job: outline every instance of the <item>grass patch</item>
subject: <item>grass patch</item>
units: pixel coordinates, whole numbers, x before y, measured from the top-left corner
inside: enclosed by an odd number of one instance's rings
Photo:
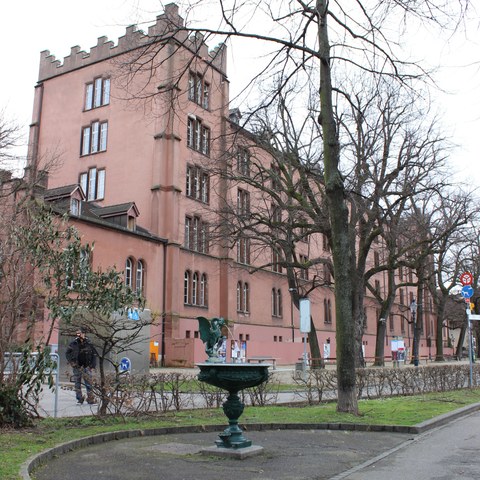
[[[226,419],[221,409],[192,410],[168,413],[157,417],[131,418],[124,420],[112,416],[104,419],[94,416],[56,419],[50,418],[37,421],[33,428],[21,430],[2,430],[0,437],[0,479],[5,480],[18,480],[20,467],[30,456],[52,447],[60,443],[100,433],[130,429],[219,424],[226,425]],[[443,392],[407,397],[399,397],[371,400],[363,400],[359,402],[360,416],[336,413],[336,403],[328,403],[315,406],[285,406],[247,407],[241,418],[242,423],[350,423],[400,425],[411,426],[475,402],[480,402],[480,389]]]

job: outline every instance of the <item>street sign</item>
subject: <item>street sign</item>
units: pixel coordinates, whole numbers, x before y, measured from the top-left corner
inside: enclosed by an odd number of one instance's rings
[[[120,361],[119,367],[119,371],[122,372],[127,372],[131,370],[131,362],[129,358],[127,357],[123,357]]]
[[[473,276],[470,272],[466,271],[460,275],[460,281],[462,285],[471,285],[473,281]]]
[[[466,285],[462,287],[461,294],[464,299],[468,299],[472,297],[474,292],[472,287],[470,285]]]
[[[309,333],[311,329],[310,305],[310,300],[307,298],[303,298],[299,300],[300,312],[300,333]]]

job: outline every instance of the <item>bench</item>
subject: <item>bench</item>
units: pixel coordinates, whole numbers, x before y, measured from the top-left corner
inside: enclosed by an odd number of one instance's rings
[[[273,369],[276,369],[276,358],[265,356],[255,356],[247,358],[247,362],[250,363],[266,363],[264,362],[272,363],[273,367]]]

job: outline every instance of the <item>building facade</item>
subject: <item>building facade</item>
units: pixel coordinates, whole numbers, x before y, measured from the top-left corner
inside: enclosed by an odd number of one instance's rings
[[[129,26],[116,45],[103,36],[88,53],[75,46],[62,63],[47,51],[42,52],[31,127],[29,159],[34,164],[49,170],[46,200],[54,202],[67,199],[66,208],[86,242],[96,241],[92,266],[115,266],[124,272],[126,285],[145,294],[148,309],[157,314],[160,321],[152,328],[151,359],[163,365],[188,366],[205,359],[204,347],[198,333],[197,316],[227,318],[229,323],[227,358],[231,353],[231,342],[236,341],[247,357],[263,356],[276,358],[279,364],[294,364],[303,354],[305,337],[299,330],[299,314],[292,302],[286,275],[271,257],[272,251],[267,247],[253,251],[249,238],[233,240],[222,234],[222,222],[218,215],[225,203],[245,213],[256,197],[250,186],[229,182],[222,174],[222,169],[234,167],[247,173],[250,152],[243,146],[247,137],[237,125],[237,111],[230,111],[225,45],[209,50],[201,34],[190,37],[181,32],[173,36],[164,35],[172,25],[184,25],[177,6],[170,3],[146,33]],[[320,345],[331,358],[335,357],[335,309],[332,283],[325,283],[310,294],[311,310]],[[386,356],[390,355],[391,339],[403,336],[407,348],[412,337],[409,308],[414,292],[406,287],[400,290],[391,318],[387,319]],[[365,311],[364,355],[370,359],[374,356],[379,307],[373,298],[367,297]],[[427,339],[433,347],[435,334],[433,309],[428,302],[424,312],[425,324],[420,345],[420,355],[428,355]],[[328,243],[319,235],[309,246],[329,258]],[[379,273],[377,280],[379,289],[386,285],[386,279]],[[300,281],[309,281],[308,270],[300,273]],[[270,160],[265,152],[259,154],[267,165]]]

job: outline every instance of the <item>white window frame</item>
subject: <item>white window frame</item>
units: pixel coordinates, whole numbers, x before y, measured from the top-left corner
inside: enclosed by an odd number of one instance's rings
[[[108,127],[108,121],[94,121],[88,126],[82,128],[81,156],[84,156],[101,152],[106,151],[107,147]]]
[[[93,81],[86,84],[85,97],[85,103],[84,107],[86,111],[104,106],[110,104],[110,96],[111,82],[110,78],[97,77]]]
[[[125,265],[125,286],[128,288],[132,289],[133,285],[133,280],[132,276],[133,272],[133,264],[132,260],[129,256],[126,260]]]
[[[142,295],[144,286],[144,274],[145,270],[144,268],[144,264],[142,260],[138,260],[136,266],[136,280],[135,285],[137,294]]]
[[[79,182],[86,197],[87,201],[100,200],[105,199],[105,193],[106,169],[97,169],[96,167],[92,167],[86,172],[82,172],[80,175]]]

